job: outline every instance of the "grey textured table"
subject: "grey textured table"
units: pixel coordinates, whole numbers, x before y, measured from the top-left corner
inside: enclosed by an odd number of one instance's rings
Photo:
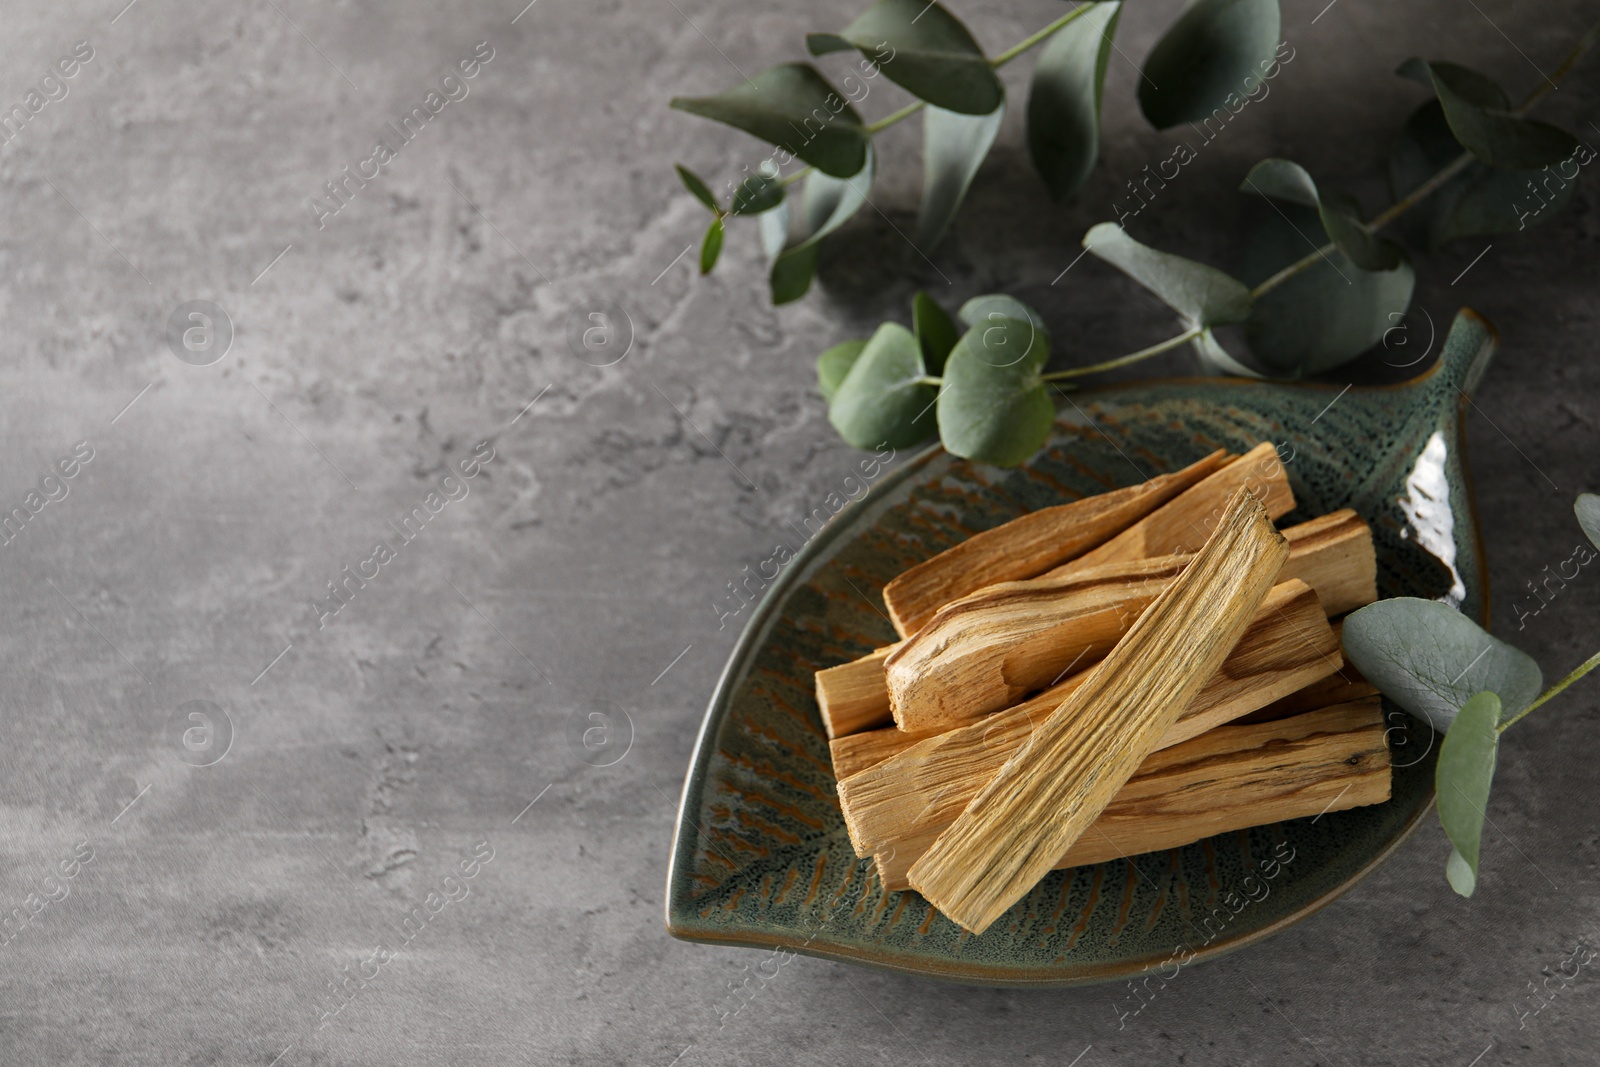
[[[856,456],[833,435],[812,384],[814,353],[901,311],[917,283],[947,302],[1002,288],[1040,302],[1081,362],[1162,337],[1153,301],[1091,259],[1051,286],[1127,179],[1173,145],[1136,118],[1133,68],[1113,57],[1104,163],[1071,205],[1052,208],[1026,166],[1016,108],[951,238],[927,264],[904,242],[920,181],[913,124],[888,134],[875,204],[824,253],[821,284],[804,303],[772,309],[749,227],[735,229],[720,271],[702,280],[682,253],[704,221],[669,165],[725,177],[763,153],[746,137],[666,110],[669,94],[712,91],[798,52],[803,31],[842,26],[854,8],[694,2],[399,4],[72,2],[6,6],[0,105],[20,104],[81,40],[80,61],[0,147],[0,310],[4,310],[2,511],[25,506],[42,478],[86,441],[1,557],[6,615],[0,903],[13,916],[0,945],[0,1063],[35,1064],[972,1063],[1593,1063],[1599,1034],[1593,973],[1519,1024],[1532,984],[1599,926],[1593,683],[1517,730],[1503,753],[1479,895],[1466,903],[1445,887],[1443,834],[1431,822],[1388,864],[1325,912],[1260,946],[1191,971],[1120,1029],[1112,989],[1030,992],[959,989],[801,957],[734,1015],[728,994],[761,954],[673,942],[662,930],[663,880],[678,791],[700,715],[735,636],[712,605],[727,583],[835,486]],[[1523,92],[1562,56],[1592,13],[1576,3],[1289,4],[1293,64],[1134,224],[1142,239],[1226,264],[1258,207],[1233,190],[1254,159],[1284,154],[1377,200],[1389,138],[1421,92],[1388,72],[1412,52],[1472,62]],[[1517,630],[1511,599],[1578,542],[1570,498],[1600,478],[1600,366],[1594,361],[1597,212],[1591,182],[1554,226],[1480,248],[1453,248],[1424,260],[1416,303],[1440,322],[1465,303],[1495,319],[1507,341],[1468,425],[1502,633]],[[1586,571],[1515,636],[1556,677],[1595,648],[1600,577]],[[307,207],[434,90],[455,97],[335,212]],[[601,368],[576,358],[565,335],[608,300],[626,308],[634,333],[626,358]],[[957,7],[990,49],[1015,41],[1062,10],[1046,0]],[[616,704],[610,765],[590,766],[568,738],[597,700]],[[1546,112],[1593,137],[1594,63],[1554,95]],[[1120,47],[1142,57],[1176,2],[1128,9]],[[187,319],[169,344],[168,319],[188,300],[215,303],[228,319]],[[886,85],[865,107],[875,117],[904,100]],[[440,80],[479,49],[471,81]],[[1186,371],[1180,355],[1143,373]]]

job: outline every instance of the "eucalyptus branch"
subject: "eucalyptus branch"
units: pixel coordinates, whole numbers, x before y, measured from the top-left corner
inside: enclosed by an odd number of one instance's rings
[[[1463,152],[1427,181],[1390,207],[1364,224],[1368,233],[1375,233],[1436,192],[1470,165],[1474,159],[1469,152]],[[1516,115],[1523,116],[1546,95],[1556,89],[1586,51],[1600,39],[1600,23],[1596,23],[1578,42],[1561,64],[1511,112]],[[1267,279],[1252,290],[1252,298],[1258,298],[1314,266],[1336,250],[1336,245],[1331,241]]]
[[[1047,40],[1057,32],[1090,10],[1093,5],[1085,4],[1048,24],[1033,34],[988,61],[993,69],[1000,69],[1013,60]],[[881,119],[865,126],[863,131],[870,136],[877,134],[921,111],[926,106],[926,101],[919,99]],[[787,186],[811,173],[815,167],[808,166],[781,179],[781,184]]]

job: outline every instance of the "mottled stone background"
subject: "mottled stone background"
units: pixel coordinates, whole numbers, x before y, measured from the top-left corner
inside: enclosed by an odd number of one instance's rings
[[[763,954],[677,943],[662,931],[663,882],[678,791],[701,713],[733,640],[711,602],[853,466],[813,388],[813,355],[904,310],[917,284],[947,302],[1002,288],[1041,304],[1074,362],[1111,356],[1165,336],[1167,319],[1150,298],[1090,258],[1051,287],[1126,180],[1174,145],[1137,118],[1132,63],[1112,57],[1103,164],[1072,205],[1051,206],[1027,165],[1016,107],[953,233],[928,264],[906,241],[921,180],[914,122],[886,135],[875,205],[828,246],[818,287],[802,304],[770,307],[750,226],[735,227],[721,269],[702,280],[682,253],[704,224],[670,164],[725,177],[766,154],[752,139],[665,109],[670,94],[714,91],[800,51],[803,31],[839,28],[856,8],[696,0],[418,3],[122,0],[10,3],[0,38],[0,105],[19,103],[79,40],[94,56],[0,151],[0,316],[4,329],[1,511],[20,506],[51,465],[86,440],[94,457],[0,554],[5,608],[0,908],[34,912],[0,951],[0,1062],[11,1064],[595,1064],[918,1063],[1471,1064],[1592,1062],[1599,1031],[1592,973],[1519,1029],[1520,998],[1584,936],[1597,935],[1596,684],[1588,683],[1507,737],[1477,897],[1458,900],[1442,878],[1448,844],[1434,824],[1338,904],[1261,946],[1188,972],[1119,1032],[1111,989],[1028,992],[959,989],[806,958],[789,962],[744,1011],[723,1021],[729,989]],[[1575,2],[1294,0],[1284,15],[1293,63],[1131,226],[1141,239],[1228,265],[1261,206],[1234,191],[1250,162],[1284,154],[1378,202],[1390,138],[1422,92],[1389,72],[1411,53],[1471,62],[1523,93],[1562,57],[1594,12]],[[1571,496],[1600,486],[1600,367],[1594,360],[1597,212],[1592,176],[1557,224],[1526,235],[1477,243],[1423,257],[1417,303],[1441,324],[1464,303],[1484,311],[1506,338],[1468,425],[1502,634],[1516,631],[1511,598],[1578,543]],[[320,231],[305,203],[484,40],[494,57],[430,126]],[[484,439],[494,460],[324,628],[308,605]],[[1600,574],[1587,571],[1515,636],[1555,677],[1596,648]],[[179,362],[165,339],[169,314],[190,299],[219,304],[236,330],[229,353],[208,367]],[[596,369],[568,350],[566,325],[610,300],[627,309],[635,336],[624,360]],[[991,51],[1061,13],[1050,0],[956,5]],[[1541,111],[1593,138],[1599,60],[1591,61]],[[614,764],[586,765],[567,728],[595,699],[626,711],[611,720]],[[1129,4],[1118,45],[1138,61],[1179,4]],[[369,964],[412,908],[451,895],[394,960]],[[330,983],[364,970],[371,978],[336,1015]],[[875,118],[906,99],[881,81],[863,109]],[[222,711],[193,721],[180,706],[197,699]],[[1181,354],[1142,373],[1189,371]],[[1020,101],[1027,64],[1006,74]]]

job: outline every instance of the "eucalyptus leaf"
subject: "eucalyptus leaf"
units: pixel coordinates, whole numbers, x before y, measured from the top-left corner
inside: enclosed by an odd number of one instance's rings
[[[1277,377],[1294,378],[1322,373],[1349,362],[1381,341],[1386,331],[1402,320],[1416,284],[1414,270],[1403,258],[1392,271],[1364,272],[1336,249],[1302,272],[1254,300],[1244,331],[1253,360]],[[1246,243],[1239,273],[1247,284],[1256,285],[1323,246],[1328,239],[1317,211],[1290,203],[1267,215]]]
[[[1030,154],[1052,197],[1059,203],[1078,188],[1090,173],[1098,156],[1101,106],[1105,76],[1121,6],[1120,0],[1092,4],[1091,9],[1055,33],[1041,50],[1033,72],[1027,108],[1027,137]]]
[[[1359,672],[1393,702],[1442,731],[1448,731],[1457,712],[1475,694],[1487,691],[1496,693],[1506,719],[1520,712],[1540,694],[1543,675],[1533,659],[1513,646],[1494,637],[1459,612],[1438,601],[1403,597],[1381,600],[1346,616],[1342,632],[1344,653]]]
[[[1138,281],[1180,314],[1189,325],[1206,327],[1242,321],[1249,315],[1251,304],[1250,290],[1236,279],[1217,269],[1179,256],[1149,248],[1130,237],[1123,228],[1113,223],[1101,223],[1090,229],[1083,239],[1083,247]]]
[[[784,200],[773,210],[761,214],[758,218],[758,226],[761,245],[764,254],[769,261],[775,260],[780,254],[788,241],[791,224],[791,209],[789,200]]]
[[[675,169],[682,183],[686,189],[715,214],[720,216],[721,209],[714,195],[704,181],[691,171],[681,165],[675,164]]]
[[[1298,164],[1282,159],[1267,159],[1256,164],[1245,178],[1241,190],[1317,210],[1324,231],[1347,258],[1364,271],[1391,271],[1400,264],[1401,256],[1397,247],[1373,235],[1362,222],[1358,206],[1353,200],[1338,196],[1324,197],[1307,171]]]
[[[918,291],[913,298],[913,329],[918,341],[925,367],[932,377],[942,374],[948,355],[959,338],[959,332],[954,323],[940,305],[924,292]]]
[[[1429,243],[1436,246],[1455,239],[1518,232],[1553,218],[1572,196],[1579,167],[1593,160],[1593,153],[1581,144],[1573,157],[1555,166],[1534,170],[1493,169],[1475,160],[1416,209],[1423,218]],[[1403,128],[1390,159],[1391,188],[1397,200],[1409,195],[1465,151],[1452,134],[1440,102],[1432,99],[1414,111]]]
[[[1042,317],[1036,310],[1007,294],[984,294],[970,299],[964,303],[956,315],[961,322],[970,327],[989,324],[994,320],[1006,318],[1026,321],[1049,343],[1049,331]]]
[[[724,220],[719,216],[713,219],[704,236],[700,252],[700,273],[704,275],[710,273],[719,258],[724,242]]]
[[[836,34],[826,33],[808,33],[805,39],[808,52],[815,57],[836,52],[853,50],[855,46],[851,42]]]
[[[711,97],[675,97],[671,107],[733,126],[776,146],[831,176],[846,178],[859,172],[864,164],[870,138],[851,104],[813,67],[804,63],[787,63],[767,69],[748,81]]]
[[[1574,505],[1575,514],[1585,535],[1596,547],[1600,549],[1600,496],[1585,493],[1578,496]]]
[[[889,79],[933,106],[965,114],[988,115],[1000,105],[1004,94],[1000,80],[966,27],[939,3],[926,0],[880,0],[838,34],[811,35],[807,47],[832,51],[840,39],[848,42],[877,64]]]
[[[943,237],[955,215],[979,167],[990,150],[1000,130],[1005,111],[1003,103],[987,115],[968,115],[931,106],[924,109],[924,178],[916,244],[925,250],[931,250]]]
[[[734,192],[729,213],[737,216],[754,215],[769,211],[782,203],[785,197],[784,185],[778,178],[762,175],[756,175],[745,179]]]
[[[867,340],[860,339],[843,342],[830,348],[819,355],[817,362],[818,387],[823,397],[831,401],[838,388],[868,344]]]
[[[1242,100],[1253,91],[1273,62],[1280,42],[1281,16],[1277,0],[1194,0],[1165,32],[1145,61],[1138,97],[1144,115],[1158,130],[1202,119],[1223,108],[1231,97]]]
[[[1305,207],[1316,208],[1321,200],[1315,182],[1304,168],[1289,160],[1270,158],[1259,162],[1250,170],[1241,186],[1241,191],[1252,192],[1262,196],[1295,203]]]
[[[1502,715],[1501,699],[1492,691],[1482,691],[1471,697],[1460,709],[1442,743],[1436,770],[1436,787],[1439,817],[1454,849],[1446,870],[1451,887],[1459,894],[1470,898],[1475,888],[1479,862],[1481,835],[1496,764],[1499,735],[1498,724]]]
[[[1019,464],[1038,451],[1048,437],[1054,418],[1054,406],[1040,373],[1048,359],[1048,342],[1042,333],[1029,321],[1004,318],[973,326],[955,345],[945,366],[937,403],[938,425],[944,447],[956,455],[1007,467]]]
[[[829,421],[846,441],[858,448],[907,447],[927,438],[935,429],[933,406],[937,394],[935,388],[923,380],[926,376],[917,340],[911,332],[897,323],[884,323],[860,351],[830,399]]]
[[[1413,57],[1398,69],[1402,75],[1429,84],[1433,88],[1455,139],[1479,160],[1493,167],[1520,170],[1540,168],[1572,157],[1579,144],[1571,134],[1553,125],[1513,114],[1503,90],[1484,75],[1455,63],[1423,61]]]
[[[801,200],[801,236],[796,240],[792,239],[773,260],[770,275],[770,283],[774,304],[783,304],[800,298],[808,289],[814,273],[820,240],[846,222],[865,204],[875,173],[875,154],[869,145],[861,172],[849,178],[840,179],[818,171],[807,176]],[[770,212],[760,217],[764,220],[776,213]]]

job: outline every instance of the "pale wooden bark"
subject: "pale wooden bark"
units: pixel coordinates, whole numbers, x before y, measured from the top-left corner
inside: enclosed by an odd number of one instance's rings
[[[941,606],[991,584],[1035,577],[1109,540],[1236,458],[1220,450],[1179,471],[1150,478],[1141,484],[1042,509],[973,536],[900,574],[884,587],[882,596],[895,629],[903,638],[919,629]]]
[[[1243,487],[1259,498],[1274,521],[1295,508],[1295,500],[1273,443],[1263,442],[1104,544],[1047,573],[1052,576],[1109,563],[1195,552],[1207,540],[1234,494]]]
[[[1246,489],[1239,489],[1197,556],[1150,606],[1100,665],[1040,726],[909,871],[909,882],[945,915],[972,932],[980,934],[1038,881],[1087,829],[1145,759],[1237,643],[1273,585],[1289,554],[1289,545],[1273,527],[1263,504]]]
[[[828,738],[834,739],[871,729],[892,721],[884,668],[885,658],[899,647],[898,643],[877,650],[861,658],[815,672],[815,692],[821,719]]]
[[[1222,726],[1191,740],[1152,754],[1083,835],[1055,861],[1058,869],[1177,847],[1220,833],[1384,802],[1390,797],[1391,773],[1380,699],[1374,695],[1266,723]],[[875,854],[875,865],[887,891],[911,889],[907,874],[941,832],[932,828],[899,841]]]
[[[948,732],[919,737],[894,729],[867,732],[833,742],[840,802],[856,853],[865,856],[934,826],[948,826],[1040,725],[1091,673],[1085,670],[1023,703]],[[1173,746],[1264,706],[1338,670],[1344,664],[1339,644],[1312,590],[1297,579],[1274,586],[1234,649],[1157,743],[1158,749]],[[863,758],[877,763],[842,774]]]
[[[852,720],[869,726],[883,717],[869,676],[883,668],[893,720],[900,729],[915,733],[937,731],[979,719],[1053,683],[1073,667],[1091,664],[1105,655],[1149,605],[1195,557],[1175,556],[1111,563],[1059,576],[1007,583],[983,589],[941,609],[923,629],[872,664],[839,672],[852,678],[852,699],[861,710]],[[1281,579],[1298,578],[1315,589],[1329,615],[1343,612],[1375,599],[1375,559],[1370,529],[1354,512],[1345,509],[1283,531],[1291,551]],[[819,697],[826,682],[819,674]]]

